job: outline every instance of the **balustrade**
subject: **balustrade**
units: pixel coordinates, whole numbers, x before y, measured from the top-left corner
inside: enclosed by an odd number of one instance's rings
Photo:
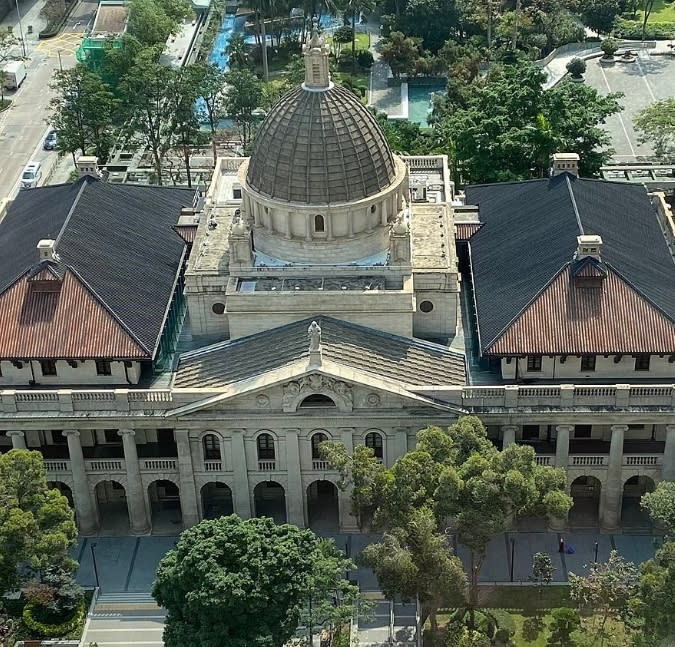
[[[258,460],[258,471],[275,471],[276,467],[276,460]]]
[[[177,467],[177,463],[176,459],[144,459],[142,469],[145,471],[176,471]]]

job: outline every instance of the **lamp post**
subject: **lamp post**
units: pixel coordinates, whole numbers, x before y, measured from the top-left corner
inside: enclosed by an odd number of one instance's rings
[[[515,543],[515,539],[511,537],[511,549],[510,572],[510,582],[514,582],[514,565]]]
[[[18,23],[20,35],[21,44],[22,48],[22,53],[24,60],[26,57],[26,52],[25,43],[22,26],[22,19],[21,14],[19,8],[18,0],[15,0],[15,4],[18,18]]]
[[[93,567],[95,578],[96,587],[99,588],[100,593],[100,584],[98,572],[96,559],[95,552],[96,542],[92,542],[90,545],[90,549],[92,558]]]
[[[594,544],[594,561],[597,565],[598,559],[598,552],[599,544],[597,540]]]

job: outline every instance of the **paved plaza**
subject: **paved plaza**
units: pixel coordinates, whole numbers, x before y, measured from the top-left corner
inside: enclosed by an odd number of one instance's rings
[[[603,94],[611,92],[621,92],[625,95],[620,101],[623,106],[622,112],[609,118],[605,126],[612,136],[612,145],[615,150],[614,161],[620,163],[649,161],[653,151],[648,144],[639,144],[633,125],[633,119],[638,112],[655,101],[675,96],[675,57],[664,55],[651,55],[645,51],[640,51],[636,62],[632,63],[615,62],[613,66],[605,67],[600,65],[599,58],[589,59],[585,75],[586,82]]]

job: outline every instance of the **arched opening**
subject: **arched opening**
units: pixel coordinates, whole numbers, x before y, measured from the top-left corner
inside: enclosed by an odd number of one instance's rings
[[[220,439],[214,434],[207,434],[203,437],[202,442],[204,460],[221,460],[221,456]]]
[[[317,394],[312,394],[303,399],[298,408],[318,408],[335,407],[336,405],[334,401],[329,397],[323,394],[315,393]]]
[[[601,484],[599,480],[592,476],[582,476],[577,478],[571,483],[570,494],[573,500],[573,505],[569,515],[569,523],[570,527],[597,527],[599,520],[599,508],[601,493]]]
[[[254,489],[254,508],[256,517],[269,517],[279,524],[286,523],[287,518],[286,513],[285,492],[283,487],[279,483],[272,481],[258,483]]]
[[[48,481],[48,487],[58,490],[62,495],[66,497],[68,501],[71,508],[75,510],[74,502],[71,487],[65,483],[58,481]]]
[[[257,438],[257,450],[258,460],[275,460],[275,450],[273,437],[267,433],[262,433]]]
[[[311,483],[307,489],[307,501],[308,523],[310,528],[316,531],[330,533],[339,531],[339,515],[338,492],[337,487],[332,482],[325,480],[318,480]]]
[[[128,508],[125,489],[123,485],[116,481],[110,481],[106,480],[98,483],[95,488],[95,497],[97,506],[99,522],[99,530],[101,535],[128,535],[130,529]]]
[[[651,531],[653,526],[648,514],[640,508],[640,499],[644,494],[654,491],[655,487],[655,483],[652,478],[642,475],[637,475],[628,479],[625,483],[623,488],[622,507],[621,517],[622,525],[625,529]]]
[[[201,487],[201,494],[203,517],[205,519],[213,519],[233,514],[234,510],[233,503],[232,492],[230,488],[227,484],[219,482],[210,482]]]
[[[375,432],[369,432],[365,438],[365,446],[373,450],[374,455],[378,460],[383,461],[383,438],[381,433]]]
[[[320,444],[328,440],[327,434],[320,432],[315,432],[311,437],[311,442],[312,460],[321,460],[322,458],[320,450]]]
[[[315,215],[314,220],[314,231],[320,233],[325,232],[325,220],[323,216],[321,215]]]
[[[179,489],[177,485],[171,481],[165,480],[158,480],[152,482],[148,487],[148,499],[150,503],[152,531],[155,534],[171,535],[182,529],[182,513],[181,509]]]

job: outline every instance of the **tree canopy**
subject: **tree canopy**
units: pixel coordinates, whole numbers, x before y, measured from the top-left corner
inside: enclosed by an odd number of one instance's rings
[[[77,534],[73,512],[66,498],[59,491],[48,487],[42,455],[36,451],[14,449],[0,456],[0,591],[4,593],[16,589],[24,582],[52,568],[59,568],[71,572],[76,564],[69,555],[69,551],[74,545]]]
[[[291,638],[303,616],[303,609],[310,599],[314,600],[312,620],[322,622],[339,617],[336,600],[343,602],[355,593],[341,577],[350,565],[330,543],[322,542],[309,530],[302,530],[290,525],[278,525],[270,518],[256,518],[245,521],[233,515],[203,522],[183,532],[177,546],[161,560],[153,588],[153,597],[168,610],[163,643],[168,647],[183,647],[194,644],[203,647],[219,647],[225,643],[230,647],[281,647]]]
[[[653,521],[662,525],[671,539],[675,540],[675,482],[663,481],[657,485],[656,489],[652,492],[644,494],[641,500],[641,506],[649,515]]]
[[[634,125],[639,134],[639,141],[643,143],[649,142],[653,147],[655,155],[660,158],[664,158],[675,144],[675,98],[668,98],[654,102],[639,112],[634,119]]]

